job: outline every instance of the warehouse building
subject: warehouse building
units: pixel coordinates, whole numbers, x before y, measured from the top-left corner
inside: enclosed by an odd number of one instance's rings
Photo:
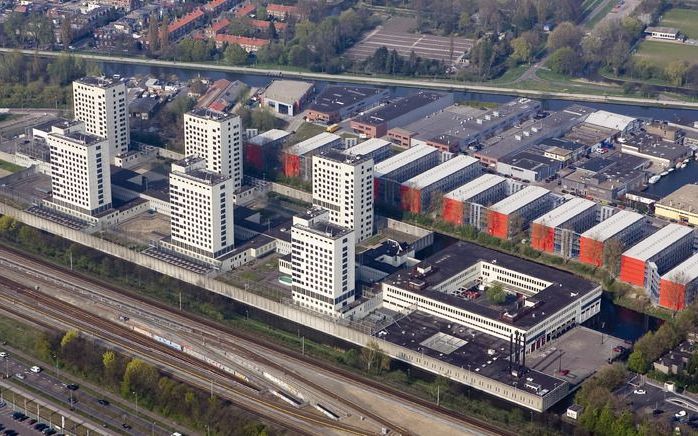
[[[244,147],[244,161],[246,167],[257,171],[260,173],[268,173],[278,170],[280,167],[279,157],[283,146],[289,138],[292,133],[282,130],[276,129],[272,129],[246,140]]]
[[[558,254],[568,258],[579,256],[579,234],[594,226],[597,216],[597,206],[595,202],[578,197],[574,197],[546,214],[534,220],[531,225],[531,246],[538,250]]]
[[[397,207],[400,205],[400,187],[403,182],[415,176],[436,166],[441,161],[440,152],[435,148],[428,146],[416,146],[389,158],[379,163],[374,166],[374,197],[377,203]]]
[[[313,84],[308,82],[287,80],[274,80],[264,91],[261,97],[262,105],[271,109],[280,114],[292,116],[297,115],[301,110],[303,105],[308,99],[314,88]]]
[[[624,134],[634,132],[640,128],[641,124],[639,119],[623,115],[602,110],[598,110],[589,115],[586,119],[585,122],[590,125],[618,131]]]
[[[516,234],[526,229],[531,221],[535,218],[549,211],[554,205],[554,200],[550,191],[544,188],[536,186],[529,186],[521,190],[495,204],[490,207],[487,214],[487,233],[493,236],[503,239],[509,239]]]
[[[355,132],[372,138],[385,136],[390,128],[408,124],[453,104],[453,93],[440,93],[428,91],[422,91],[413,95],[396,100],[361,116],[354,118],[349,125]]]
[[[444,197],[442,207],[442,219],[447,222],[457,226],[464,225],[471,225],[478,229],[483,228],[483,222],[486,217],[486,207],[492,204],[502,200],[509,194],[509,185],[506,179],[500,176],[491,174],[485,174],[448,193]]]
[[[377,105],[380,101],[388,98],[390,94],[389,89],[362,87],[340,86],[329,86],[323,90],[308,107],[307,114],[308,121],[317,122],[336,123],[352,115],[371,108]]]
[[[691,148],[675,141],[666,140],[661,137],[643,131],[632,134],[626,135],[618,141],[621,143],[621,152],[624,154],[635,156],[650,160],[653,164],[654,172],[660,172],[670,167],[672,167],[680,163],[685,159],[691,156],[693,152]]]
[[[689,227],[677,224],[669,224],[624,252],[621,257],[620,279],[635,286],[644,287],[648,292],[652,301],[657,304],[659,297],[660,276],[687,258],[691,255],[694,242],[694,231]]]
[[[672,310],[681,310],[694,302],[697,288],[698,290],[698,254],[695,254],[678,265],[661,277],[659,297],[659,306]]]
[[[431,205],[432,197],[449,191],[473,179],[481,174],[482,168],[478,160],[469,156],[459,155],[402,183],[400,190],[402,210],[413,213],[420,213],[428,211]]]
[[[282,153],[283,174],[287,177],[299,177],[305,180],[312,180],[312,156],[322,151],[328,150],[331,148],[340,148],[342,144],[342,138],[338,135],[326,132],[323,132],[319,134],[285,149]]]
[[[391,156],[391,144],[389,141],[378,138],[371,138],[343,151],[345,154],[355,156],[363,156],[372,158],[375,164],[376,163],[384,160]]]
[[[542,150],[544,156],[553,159],[560,161],[565,166],[579,159],[591,151],[591,147],[581,143],[561,138],[549,138],[540,142],[538,148]]]
[[[665,197],[655,203],[655,216],[670,220],[674,220],[678,222],[695,226],[698,225],[698,185],[692,184],[687,184]]]
[[[506,156],[499,160],[496,165],[496,169],[497,173],[504,176],[513,178],[518,181],[529,182],[540,181],[554,176],[562,167],[561,161],[547,157],[535,150],[523,151]]]
[[[623,249],[636,243],[643,236],[644,219],[643,215],[633,212],[623,210],[602,221],[598,224],[581,234],[580,239],[580,248],[579,261],[599,267],[604,264],[604,252],[607,245],[612,241],[618,241],[622,250]]]

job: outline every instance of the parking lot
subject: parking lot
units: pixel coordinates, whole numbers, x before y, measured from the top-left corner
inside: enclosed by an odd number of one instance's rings
[[[378,48],[385,46],[389,51],[396,50],[402,57],[409,57],[412,51],[422,58],[432,59],[446,62],[455,60],[466,51],[472,49],[473,41],[469,39],[455,36],[452,41],[453,49],[453,55],[451,60],[451,38],[425,34],[410,33],[410,28],[414,26],[413,20],[401,17],[394,17],[387,20],[384,24],[368,34],[347,52],[348,57],[355,60],[363,60],[371,56]]]
[[[657,419],[664,420],[673,424],[686,424],[698,429],[698,401],[684,395],[675,393],[665,389],[656,382],[647,380],[642,376],[635,376],[614,393],[624,401],[625,405],[637,413],[651,415]]]

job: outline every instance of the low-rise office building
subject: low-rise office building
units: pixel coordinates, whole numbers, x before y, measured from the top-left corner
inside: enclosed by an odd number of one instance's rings
[[[374,165],[374,197],[377,202],[382,204],[396,207],[400,205],[400,187],[403,182],[415,176],[436,166],[441,161],[440,152],[436,149],[429,146],[424,145],[420,146],[416,146]]]
[[[388,98],[390,94],[388,89],[346,86],[328,86],[320,93],[308,107],[307,112],[307,116],[309,121],[317,122],[336,123],[354,114],[367,110],[378,104],[380,101]]]
[[[486,207],[492,204],[502,200],[509,194],[509,185],[506,179],[500,176],[491,174],[485,174],[444,195],[442,207],[442,219],[447,222],[457,226],[464,225],[470,225],[478,229],[481,229],[486,218]]]
[[[535,219],[531,224],[531,246],[538,250],[559,254],[565,257],[577,257],[579,253],[579,234],[594,226],[597,216],[597,206],[595,202],[578,197],[574,197],[546,214]]]
[[[263,173],[269,173],[280,168],[279,156],[284,145],[292,133],[277,129],[272,129],[246,140],[244,147],[244,162],[247,167]]]
[[[413,95],[398,99],[394,101],[353,119],[349,125],[355,132],[372,138],[385,136],[389,129],[410,123],[453,104],[453,93],[440,93],[428,91],[421,91]]]
[[[662,307],[676,311],[681,310],[695,301],[696,290],[698,290],[698,254],[695,254],[684,261],[672,269],[661,277],[658,304]]]
[[[693,226],[698,225],[698,185],[692,184],[686,184],[675,191],[655,203],[655,215],[662,218],[675,221]]]
[[[283,174],[287,177],[299,177],[305,180],[311,180],[312,172],[312,156],[320,152],[334,148],[340,148],[342,144],[342,138],[338,135],[326,132],[323,132],[306,140],[285,149],[282,153],[282,158]]]
[[[432,197],[450,191],[456,187],[469,181],[481,174],[482,167],[478,160],[469,156],[459,155],[402,183],[401,188],[401,210],[413,213],[422,213],[430,209]]]
[[[543,153],[545,157],[559,161],[565,166],[579,159],[583,156],[588,154],[591,149],[591,147],[581,143],[561,138],[548,138],[548,139],[541,141],[538,147]]]
[[[691,228],[677,224],[669,224],[624,252],[621,257],[620,280],[646,289],[652,301],[657,304],[659,297],[660,276],[690,256],[693,248],[695,235]]]
[[[504,176],[513,178],[518,181],[529,182],[540,181],[554,176],[562,167],[561,161],[545,156],[536,150],[523,151],[506,156],[497,161],[496,168],[497,173]]]
[[[509,239],[516,234],[528,228],[530,222],[535,218],[545,213],[554,207],[554,200],[550,191],[544,188],[537,186],[529,186],[494,204],[490,207],[487,214],[487,233],[493,236],[503,239]]]
[[[643,215],[629,211],[623,210],[609,217],[580,235],[580,248],[579,261],[585,263],[600,267],[604,264],[604,256],[606,248],[613,241],[617,241],[621,249],[628,247],[636,243],[643,236],[644,220]]]

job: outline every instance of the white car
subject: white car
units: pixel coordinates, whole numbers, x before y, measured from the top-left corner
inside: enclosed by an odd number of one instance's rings
[[[24,380],[26,378],[24,374],[20,373],[16,373],[15,376],[17,378],[21,380]]]
[[[646,393],[647,392],[643,389],[637,389],[633,391],[634,394],[641,395],[645,395]]]
[[[3,351],[1,352],[0,353],[0,358],[4,358],[8,357],[8,353],[4,351]]]
[[[40,373],[42,370],[42,368],[38,366],[34,366],[30,368],[30,371],[34,373]]]
[[[681,418],[686,416],[687,414],[688,413],[684,410],[681,410],[675,414],[676,419],[677,418]]]

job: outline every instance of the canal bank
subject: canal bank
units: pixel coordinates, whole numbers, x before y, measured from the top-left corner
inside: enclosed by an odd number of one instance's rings
[[[380,86],[428,89],[468,93],[526,97],[544,100],[559,100],[588,103],[632,105],[643,107],[675,108],[698,110],[698,102],[690,102],[619,96],[586,94],[563,92],[554,92],[460,83],[453,81],[446,81],[390,78],[344,74],[335,75],[324,73],[304,72],[222,65],[217,63],[202,63],[167,61],[137,57],[110,56],[88,53],[70,52],[73,56],[92,61],[115,65],[138,65],[150,67],[196,71],[208,76],[213,72],[242,75],[259,76],[269,78],[282,77],[334,83],[344,83]],[[19,50],[7,48],[0,48],[0,52],[18,52],[26,55],[46,57],[57,57],[64,52],[33,50]]]

